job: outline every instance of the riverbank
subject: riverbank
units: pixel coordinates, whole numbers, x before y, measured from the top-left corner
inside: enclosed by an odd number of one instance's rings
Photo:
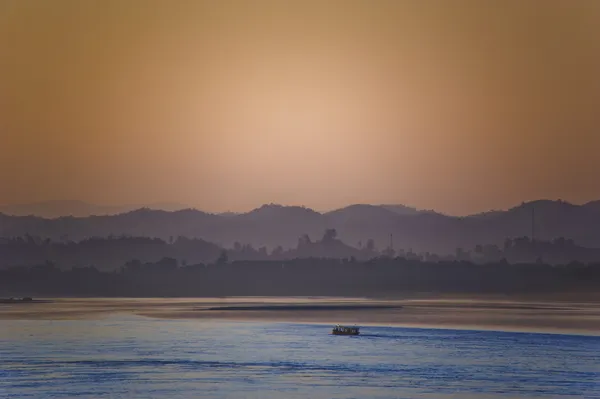
[[[539,331],[598,335],[600,331],[600,303],[559,299],[554,301],[516,300],[492,298],[393,299],[381,300],[358,298],[252,298],[53,298],[51,303],[31,303],[27,306],[14,306],[17,304],[3,304],[0,308],[0,320],[75,319],[101,318],[118,312],[154,318],[173,319],[194,319],[199,321],[224,320],[342,324],[404,326],[409,327],[450,328],[516,331]]]

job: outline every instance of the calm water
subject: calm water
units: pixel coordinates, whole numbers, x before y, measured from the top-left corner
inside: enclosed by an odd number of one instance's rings
[[[0,398],[258,398],[479,398],[600,398],[600,337],[592,337],[542,334],[364,327],[361,337],[339,337],[328,335],[330,327],[273,323],[238,323],[185,320],[167,320],[117,316],[101,320],[55,321],[0,321]]]

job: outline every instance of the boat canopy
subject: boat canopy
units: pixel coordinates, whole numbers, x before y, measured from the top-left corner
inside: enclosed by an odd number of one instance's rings
[[[335,326],[334,330],[338,331],[347,332],[357,332],[359,331],[359,327],[353,326],[352,327],[348,326],[342,326],[338,324],[338,325]]]

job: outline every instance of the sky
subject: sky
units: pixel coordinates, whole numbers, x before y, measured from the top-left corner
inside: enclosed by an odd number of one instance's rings
[[[71,198],[101,204],[180,202],[208,211],[246,211],[266,203],[302,205],[322,211],[354,203],[400,203],[452,214],[465,214],[507,208],[534,199],[563,199],[577,204],[600,198],[600,2],[595,0],[420,1],[398,0],[291,1],[109,0],[0,0],[0,203],[11,204]]]

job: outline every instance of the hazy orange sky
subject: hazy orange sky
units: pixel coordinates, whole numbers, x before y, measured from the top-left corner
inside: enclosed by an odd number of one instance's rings
[[[401,203],[457,214],[507,207],[538,198],[562,199],[578,203],[600,198],[600,1],[460,1],[308,1],[0,0],[0,203],[17,203],[56,199],[78,199],[101,204],[181,202],[209,211],[246,210],[270,202],[304,206],[325,210],[352,203]]]

